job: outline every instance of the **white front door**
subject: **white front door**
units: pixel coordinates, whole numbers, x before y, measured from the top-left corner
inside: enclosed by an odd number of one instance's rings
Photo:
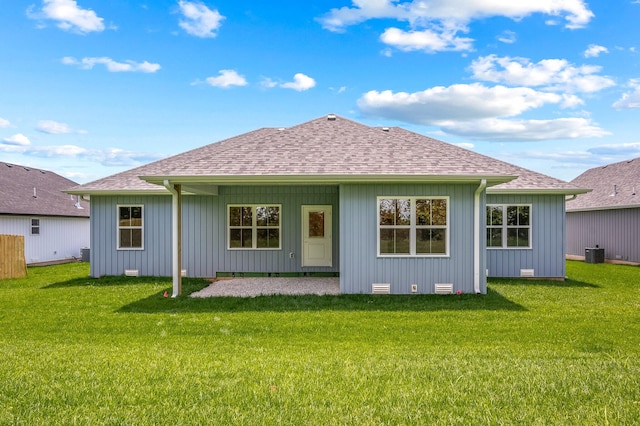
[[[302,248],[302,267],[317,266],[332,267],[332,205],[308,205],[302,207],[302,231],[303,235]]]

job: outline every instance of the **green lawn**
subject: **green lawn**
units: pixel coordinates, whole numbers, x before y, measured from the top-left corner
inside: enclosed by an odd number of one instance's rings
[[[169,279],[111,277],[88,279],[88,266],[82,263],[29,269],[29,278],[0,281],[0,424],[136,424],[289,424],[318,425],[481,424],[628,425],[640,423],[640,267],[569,262],[567,282],[491,280],[487,296],[280,296],[245,299],[224,298],[200,300],[163,298],[162,294],[172,286]],[[203,281],[186,279],[184,287],[187,292],[203,287]]]

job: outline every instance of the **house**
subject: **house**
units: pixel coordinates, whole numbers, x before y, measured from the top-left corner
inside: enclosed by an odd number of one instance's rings
[[[262,128],[67,190],[70,194],[91,196],[91,276],[129,274],[173,276],[174,296],[181,292],[181,276],[208,277],[254,273],[311,275],[321,273],[339,275],[341,293],[370,293],[374,290],[396,294],[445,292],[486,293],[486,275],[565,278],[565,196],[586,192],[571,184],[396,127],[373,128],[332,114],[289,128]]]
[[[640,194],[636,193],[640,190],[640,158],[634,159],[589,169],[572,181],[572,184],[593,189],[593,191],[567,203],[567,255],[576,258],[584,258],[586,249],[598,247],[604,250],[604,259],[627,262],[640,263]]]
[[[63,190],[78,184],[51,171],[0,162],[0,185],[3,189],[0,199],[0,234],[19,235],[24,236],[24,248],[25,260],[27,264],[62,261],[81,257],[81,250],[90,246],[90,205],[78,197],[65,194]]]

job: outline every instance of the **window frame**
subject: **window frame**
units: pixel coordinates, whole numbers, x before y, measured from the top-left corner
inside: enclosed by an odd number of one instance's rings
[[[40,236],[41,227],[40,218],[31,218],[30,221],[30,235],[35,236]],[[34,224],[34,221],[38,222],[36,223],[38,224]],[[33,231],[37,229],[37,233]]]
[[[117,250],[122,250],[126,251],[133,250],[144,250],[145,234],[144,228],[145,226],[144,204],[117,204],[116,209]],[[122,226],[120,223],[120,208],[141,208],[141,225]],[[137,229],[141,229],[141,247],[123,247],[121,244],[121,231],[126,229],[131,229],[129,230]]]
[[[533,248],[532,239],[533,238],[532,231],[533,227],[532,222],[533,209],[532,204],[522,203],[487,203],[485,211],[489,208],[502,207],[502,225],[490,225],[488,216],[485,217],[486,230],[495,229],[501,229],[502,235],[501,234],[502,244],[499,246],[490,246],[488,243],[488,237],[485,235],[486,248],[494,250],[529,250]],[[508,225],[506,218],[508,207],[528,207],[529,211],[529,225]],[[528,229],[528,246],[508,246],[508,229]]]
[[[227,204],[226,215],[226,231],[227,237],[226,248],[230,251],[282,251],[282,225],[283,221],[282,210],[282,204],[270,203],[235,203],[233,204]],[[279,218],[277,226],[261,226],[257,225],[258,216],[255,213],[258,207],[267,208],[278,208],[278,212]],[[231,208],[252,208],[252,222],[251,226],[246,225],[232,226],[230,219]],[[252,243],[251,247],[231,247],[231,233],[232,229],[251,229],[252,237]],[[278,229],[278,247],[257,247],[258,235],[258,229]]]
[[[388,195],[384,196],[377,196],[376,203],[376,235],[377,257],[382,258],[443,258],[450,257],[450,233],[451,225],[450,219],[451,203],[450,196],[411,196]],[[380,206],[381,200],[390,200],[396,200],[402,199],[410,201],[410,221],[409,225],[381,225],[380,210]],[[445,225],[417,225],[416,215],[416,200],[445,200],[446,216]],[[391,254],[393,253],[381,253],[380,240],[381,229],[409,229],[409,253]],[[445,233],[445,253],[417,253],[417,231],[420,229],[444,229]]]

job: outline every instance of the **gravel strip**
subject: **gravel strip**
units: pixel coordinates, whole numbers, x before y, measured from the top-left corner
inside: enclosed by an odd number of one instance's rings
[[[244,297],[253,297],[261,295],[272,295],[276,294],[297,295],[311,294],[318,295],[336,295],[340,294],[339,278],[320,278],[312,277],[290,278],[264,278],[242,278],[220,279],[215,280],[211,285],[197,292],[192,293],[190,297],[202,298],[207,297],[223,296]]]

